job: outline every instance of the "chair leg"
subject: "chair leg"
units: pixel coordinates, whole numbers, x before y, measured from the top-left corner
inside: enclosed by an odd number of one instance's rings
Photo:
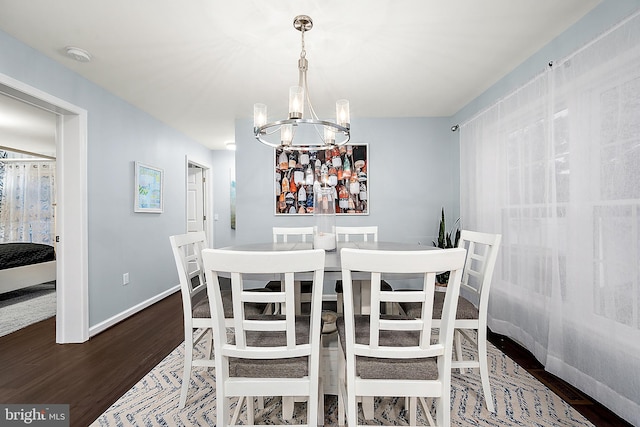
[[[417,398],[415,397],[409,397],[409,417],[410,425],[412,426],[416,426],[417,424]]]
[[[363,396],[362,399],[362,408],[365,420],[373,420],[375,417],[374,412],[375,414],[374,405],[374,397],[370,396]]]
[[[419,401],[422,406],[424,415],[428,422],[430,426],[434,426],[437,425],[432,416],[431,415],[430,408],[427,403],[426,399],[423,397],[419,397],[418,399]]]
[[[338,342],[338,419],[338,423],[339,427],[344,427],[345,423],[345,407],[346,385],[345,360],[345,356],[341,345]]]
[[[450,426],[450,400],[449,396],[443,396],[435,399],[436,401],[436,426]]]
[[[240,396],[238,399],[237,405],[230,423],[232,425],[236,425],[241,411],[242,410],[243,402],[245,398],[244,396]]]
[[[338,400],[338,423],[339,427],[344,427],[345,423],[345,404],[341,389],[340,391],[339,389]]]
[[[217,415],[217,425],[222,425],[220,426],[228,425],[229,421],[230,411],[230,399],[225,397],[223,398],[217,398],[217,403],[216,407]],[[220,390],[217,390],[217,396],[221,396],[223,393],[220,392]],[[240,402],[237,404],[240,405]]]
[[[209,328],[208,330],[211,335],[210,339],[206,340],[205,353],[205,354],[211,361],[213,358],[214,345],[213,338],[213,330]]]
[[[394,315],[399,314],[395,309],[395,304],[392,302],[386,302],[385,305],[385,310],[386,314],[390,315]]]
[[[185,339],[185,345],[184,362],[182,383],[179,404],[179,408],[182,409],[186,406],[186,401],[190,380],[192,368],[193,352],[193,333],[191,332],[190,334],[186,334]]]
[[[324,393],[323,389],[322,378],[320,378],[319,382],[318,401],[316,414],[317,418],[317,425],[320,426],[324,426]]]
[[[487,408],[490,412],[495,412],[490,386],[488,369],[486,328],[480,328],[477,333],[478,354],[479,360],[479,366],[484,396]]]
[[[288,421],[292,419],[293,418],[294,406],[294,397],[290,396],[283,396],[282,399],[282,415],[283,419]],[[253,422],[249,423],[253,425]]]
[[[294,284],[294,299],[296,307],[295,308],[295,313],[298,315],[302,314],[302,299],[301,286],[301,282],[299,281],[295,281]]]
[[[456,360],[458,361],[462,361],[463,359],[462,353],[461,338],[461,334],[457,329],[455,330],[454,331],[454,343]],[[459,370],[460,373],[463,374],[465,373],[465,369],[461,367]]]
[[[247,396],[246,398],[247,414],[247,421],[248,425],[254,425],[255,423],[255,415],[254,398],[251,396]]]
[[[350,390],[347,394],[347,406],[346,410],[347,420],[347,424],[349,427],[353,426],[357,426],[358,415],[357,400],[356,402],[355,390]]]

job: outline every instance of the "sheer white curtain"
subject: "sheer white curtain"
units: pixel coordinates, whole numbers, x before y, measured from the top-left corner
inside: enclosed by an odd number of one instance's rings
[[[491,329],[511,337],[524,345],[553,373],[575,385],[635,425],[640,424],[640,17],[636,14],[569,57],[557,63],[530,82],[461,126],[461,216],[466,228],[504,234],[489,307]]]
[[[0,200],[0,242],[27,242],[53,244],[55,231],[54,207],[55,193],[55,162],[6,162],[3,166],[0,176],[2,180],[2,196]]]

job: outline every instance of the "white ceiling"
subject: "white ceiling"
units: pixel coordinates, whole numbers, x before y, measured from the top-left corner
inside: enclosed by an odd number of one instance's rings
[[[332,118],[337,98],[350,99],[351,117],[388,117],[451,116],[596,6],[601,0],[289,0],[186,0],[0,0],[0,29],[124,99],[203,144],[214,149],[223,149],[225,142],[234,140],[234,119],[251,117],[254,102],[267,103],[271,120],[282,118],[286,114],[288,87],[298,83],[297,59],[300,53],[300,33],[293,28],[293,18],[301,13],[311,16],[315,27],[305,35],[309,74],[309,87],[315,110],[321,118]],[[65,46],[77,46],[90,52],[93,58],[89,63],[76,62],[63,54]]]
[[[0,93],[0,149],[4,147],[18,149],[27,152],[55,156],[56,150],[56,115],[52,113]]]

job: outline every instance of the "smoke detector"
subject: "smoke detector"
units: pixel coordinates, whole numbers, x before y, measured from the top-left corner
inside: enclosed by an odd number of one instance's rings
[[[65,50],[67,56],[79,62],[91,62],[91,55],[85,50],[77,47],[69,46],[65,48]]]

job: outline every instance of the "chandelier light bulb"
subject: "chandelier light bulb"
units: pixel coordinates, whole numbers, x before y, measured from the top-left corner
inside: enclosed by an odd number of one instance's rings
[[[324,128],[324,143],[327,145],[333,145],[335,142],[335,130],[330,127],[326,126]]]
[[[281,142],[283,146],[290,146],[292,142],[293,138],[293,126],[290,124],[286,124],[281,126]]]
[[[254,106],[254,128],[258,128],[266,124],[267,120],[267,107],[265,104],[257,103]]]
[[[350,120],[349,101],[345,99],[341,99],[336,102],[336,111],[337,123],[341,126],[348,127],[350,124]]]
[[[292,86],[289,90],[289,119],[303,119],[304,103],[304,88],[300,86]]]

